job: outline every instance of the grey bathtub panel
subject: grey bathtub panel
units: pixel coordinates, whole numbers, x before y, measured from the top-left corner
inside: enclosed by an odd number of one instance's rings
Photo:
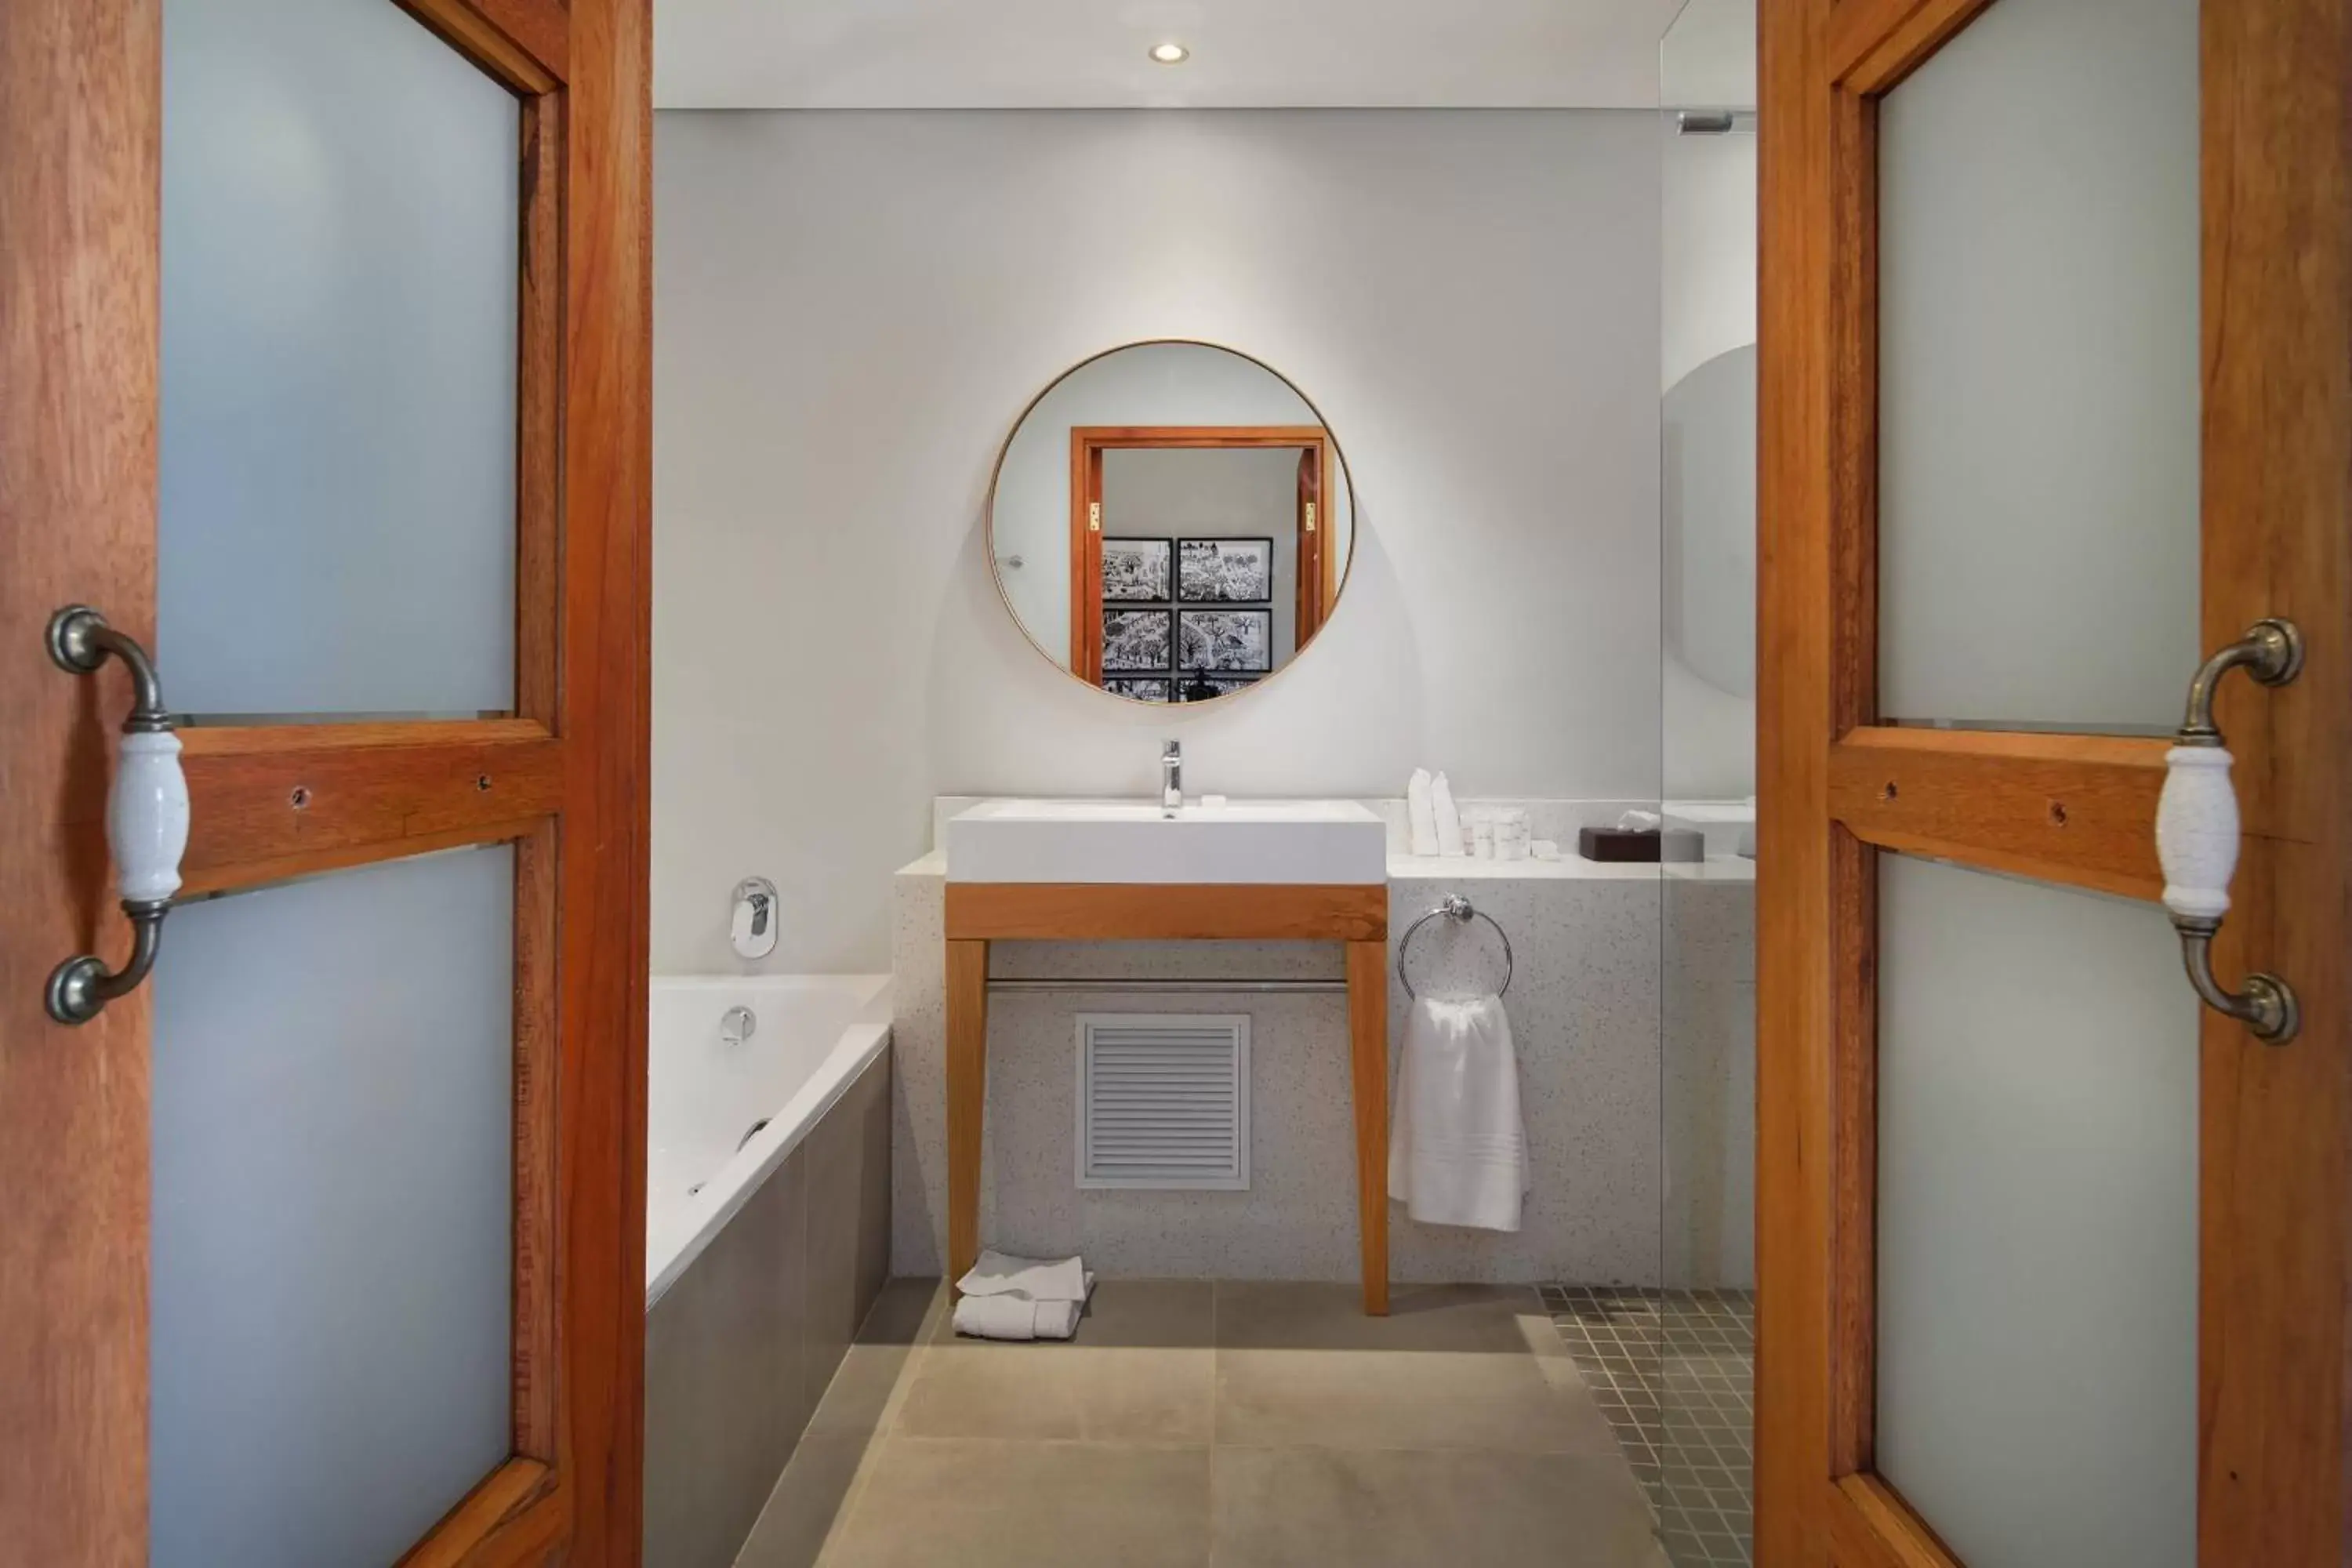
[[[651,1311],[646,1327],[646,1560],[650,1568],[729,1568],[793,1451],[814,1403],[804,1371],[808,1172],[806,1142],[772,1174]]]
[[[866,1076],[873,1081],[863,1110],[861,1145],[862,1184],[856,1269],[856,1321],[862,1325],[870,1315],[888,1278],[892,1227],[892,1203],[893,1051],[886,1050]]]
[[[802,1148],[808,1160],[807,1303],[803,1375],[811,1403],[822,1396],[878,1291],[887,1268],[888,1210],[889,1058],[887,1051],[868,1066],[845,1095],[810,1132]]]

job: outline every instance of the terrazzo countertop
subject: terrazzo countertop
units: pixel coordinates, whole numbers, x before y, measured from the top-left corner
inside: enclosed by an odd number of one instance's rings
[[[1505,880],[1578,880],[1652,883],[1661,879],[1662,868],[1657,863],[1596,862],[1574,856],[1554,860],[1486,860],[1470,857],[1423,857],[1392,854],[1388,857],[1387,875],[1390,881]],[[1698,862],[1670,863],[1663,868],[1664,877],[1675,880],[1753,881],[1755,862],[1739,857],[1723,856]],[[946,876],[945,852],[934,849],[899,868],[898,876]]]
[[[1655,882],[1661,879],[1658,863],[1601,862],[1566,854],[1557,860],[1521,859],[1517,860],[1483,859],[1473,857],[1429,857],[1392,854],[1387,858],[1390,881],[1476,880],[1574,880]]]

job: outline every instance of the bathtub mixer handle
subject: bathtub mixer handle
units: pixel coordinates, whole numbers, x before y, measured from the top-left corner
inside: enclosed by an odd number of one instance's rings
[[[749,959],[767,958],[777,947],[777,891],[774,884],[766,878],[754,876],[739,882],[734,889],[730,939],[738,955]]]

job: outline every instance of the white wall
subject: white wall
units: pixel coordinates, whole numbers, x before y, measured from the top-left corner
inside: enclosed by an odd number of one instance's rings
[[[784,903],[776,971],[884,968],[892,870],[926,846],[929,799],[943,793],[1147,793],[1163,733],[1185,741],[1189,786],[1233,794],[1392,795],[1416,763],[1448,768],[1463,795],[1626,798],[1659,794],[1658,430],[1659,153],[1655,115],[1637,112],[664,113],[656,122],[655,967],[671,972],[728,969],[726,893],[750,872],[775,877]],[[1137,709],[1074,683],[1029,647],[992,586],[980,519],[991,463],[1013,417],[1053,374],[1112,343],[1166,335],[1233,342],[1276,365],[1318,403],[1349,457],[1359,525],[1351,580],[1333,621],[1289,672],[1245,700],[1183,715]]]
[[[1757,0],[1686,0],[1666,32],[1659,51],[1661,102],[1668,106],[1717,109],[1752,109],[1757,103]]]
[[[1662,255],[1662,391],[1671,388],[1697,366],[1728,350],[1757,341],[1758,138],[1752,132],[1686,135],[1677,132],[1671,115],[1663,117]]]

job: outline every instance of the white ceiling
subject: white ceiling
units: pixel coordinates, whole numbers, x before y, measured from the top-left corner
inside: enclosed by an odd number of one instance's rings
[[[665,108],[1655,107],[1659,100],[1659,44],[1683,0],[656,0],[656,102]],[[1193,58],[1173,68],[1151,63],[1146,50],[1164,39],[1187,44]]]

